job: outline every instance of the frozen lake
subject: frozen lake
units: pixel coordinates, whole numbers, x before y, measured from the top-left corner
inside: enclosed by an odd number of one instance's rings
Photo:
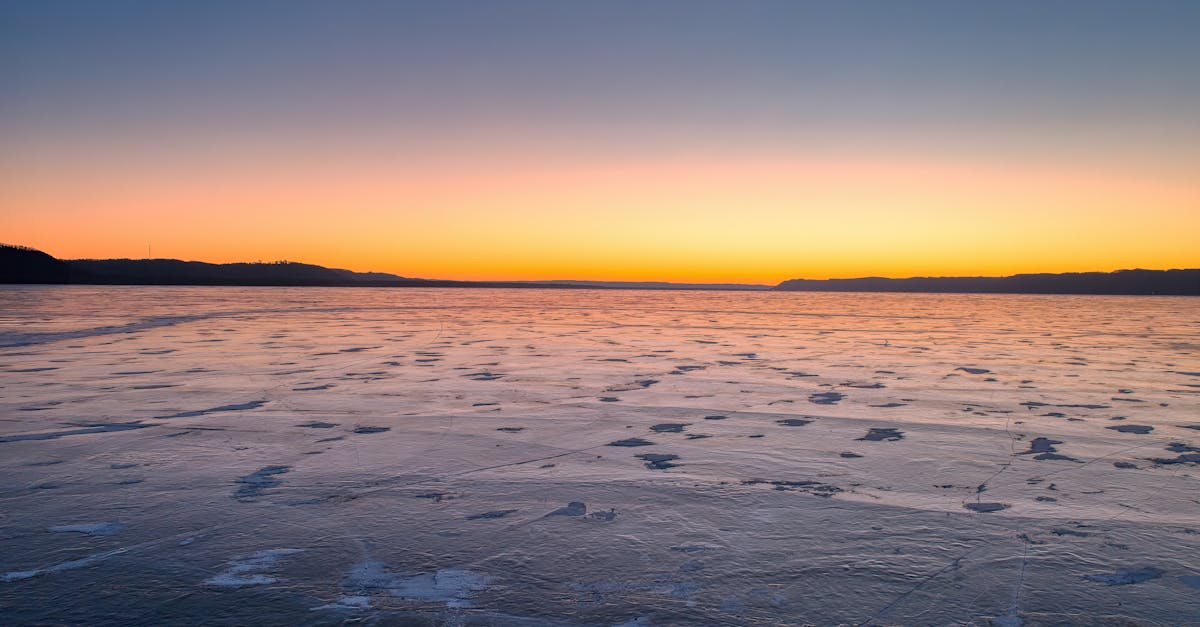
[[[1200,625],[1200,300],[1194,298],[531,290],[0,286],[0,623],[164,624],[585,624]]]

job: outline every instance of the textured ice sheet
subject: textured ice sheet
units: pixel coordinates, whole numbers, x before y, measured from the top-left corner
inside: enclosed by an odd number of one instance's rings
[[[1200,307],[1190,298],[498,290],[74,287],[0,287],[0,614],[11,623],[337,623],[360,620],[405,624],[1195,624],[1200,612],[1200,400]]]

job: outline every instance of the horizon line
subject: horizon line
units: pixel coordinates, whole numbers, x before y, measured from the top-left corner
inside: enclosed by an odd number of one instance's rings
[[[1058,271],[1048,270],[1017,272],[1005,274],[922,274],[903,275],[869,274],[850,276],[832,276],[820,277],[793,276],[773,282],[746,282],[726,280],[676,280],[655,278],[647,279],[634,279],[528,278],[444,278],[409,276],[381,270],[360,270],[306,261],[298,261],[288,259],[220,262],[170,257],[82,257],[69,259],[57,257],[40,248],[23,244],[0,242],[1,246],[37,251],[62,261],[174,261],[184,263],[199,263],[218,266],[225,265],[246,264],[253,265],[294,264],[305,265],[364,274],[386,274],[405,279],[456,282],[517,283],[563,283],[568,282],[585,283],[634,284],[724,285],[755,287],[775,287],[789,281],[846,281],[870,279],[898,280],[921,279],[997,279],[1021,276],[1042,275],[1107,274],[1132,271],[1153,271],[1158,272],[1198,270],[1200,267],[1151,268],[1138,266],[1103,270],[1086,270]]]

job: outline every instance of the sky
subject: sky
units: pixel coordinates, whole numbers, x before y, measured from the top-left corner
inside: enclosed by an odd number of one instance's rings
[[[962,275],[1200,267],[1200,2],[1065,0],[1017,2],[950,1],[684,0],[534,1],[0,0],[0,241],[36,247],[61,258],[163,257],[215,262],[288,260],[415,277],[488,280],[589,279],[776,283],[789,278]]]

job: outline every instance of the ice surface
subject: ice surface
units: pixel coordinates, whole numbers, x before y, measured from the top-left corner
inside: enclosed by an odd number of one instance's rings
[[[126,287],[0,287],[0,622],[107,624],[574,624],[1184,625],[1200,616],[1200,311],[1194,298],[591,291]]]
[[[121,531],[123,527],[120,523],[114,522],[104,522],[100,523],[86,523],[54,526],[50,527],[48,531],[55,532],[71,532],[80,533],[88,535],[112,535]]]

